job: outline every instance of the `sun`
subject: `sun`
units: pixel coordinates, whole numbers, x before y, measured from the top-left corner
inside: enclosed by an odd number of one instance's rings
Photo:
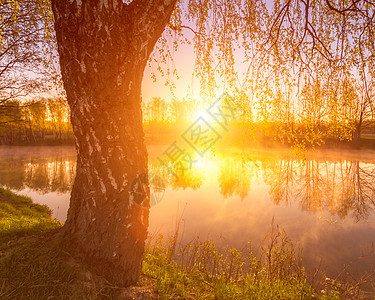
[[[199,168],[202,168],[203,166],[203,164],[201,160],[197,160],[195,163],[195,166]]]
[[[198,111],[194,113],[193,114],[193,120],[195,121],[200,118],[207,119],[208,114],[203,110],[202,111]]]

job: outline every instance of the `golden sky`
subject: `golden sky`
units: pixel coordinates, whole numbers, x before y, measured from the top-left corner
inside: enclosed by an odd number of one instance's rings
[[[180,79],[173,78],[175,83],[176,87],[175,93],[177,98],[181,99],[187,94],[193,92],[194,95],[198,96],[200,86],[193,84],[193,91],[191,91],[192,80],[193,76],[192,76],[194,65],[194,54],[192,46],[184,45],[180,45],[178,51],[174,55],[175,63]],[[154,63],[151,67],[147,65],[144,75],[142,87],[142,101],[149,101],[153,97],[159,97],[163,98],[168,101],[172,98],[172,94],[168,86],[165,86],[166,78],[161,77],[159,73],[156,70],[156,66]],[[156,82],[153,81],[151,74],[154,70],[157,78]],[[195,80],[197,83],[199,82]]]

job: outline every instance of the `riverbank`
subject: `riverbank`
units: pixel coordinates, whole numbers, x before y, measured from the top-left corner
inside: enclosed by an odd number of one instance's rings
[[[317,279],[315,288],[301,266],[297,250],[277,226],[273,227],[273,231],[269,234],[267,245],[257,257],[251,247],[242,251],[230,249],[219,250],[213,242],[195,240],[181,248],[176,247],[177,235],[168,239],[158,236],[148,242],[142,269],[143,273],[138,286],[124,289],[112,285],[102,278],[93,274],[68,253],[63,241],[58,234],[62,224],[51,218],[49,208],[35,204],[28,198],[0,189],[0,299],[45,299],[49,298],[68,299],[176,299],[322,299],[359,298],[361,293],[358,288],[325,280],[324,289],[318,288]]]
[[[247,130],[240,126],[240,128],[232,128],[229,134],[224,134],[215,145],[224,148],[236,146],[251,148],[280,149],[300,149],[301,145],[305,150],[320,149],[324,150],[328,149],[365,150],[375,150],[375,134],[371,133],[361,134],[361,137],[356,139],[342,140],[330,137],[322,137],[318,139],[311,145],[309,141],[301,137],[293,139],[293,143],[285,138],[283,143],[277,135],[258,135],[246,133]],[[164,125],[153,124],[144,127],[144,141],[147,146],[158,145],[166,145],[171,144],[183,134],[189,125],[174,124]],[[21,140],[7,141],[0,138],[0,146],[31,146],[35,147],[42,146],[74,146],[74,136],[71,134],[63,139],[56,139],[52,136],[47,136],[42,140]]]

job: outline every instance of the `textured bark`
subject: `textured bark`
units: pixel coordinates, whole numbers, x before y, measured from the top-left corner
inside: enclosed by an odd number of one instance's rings
[[[144,144],[141,111],[141,86],[144,69],[148,58],[169,19],[177,0],[156,0],[152,1],[134,0],[129,6],[118,0],[56,0],[52,1],[62,76],[69,103],[77,153],[77,171],[64,232],[69,238],[76,251],[80,251],[93,270],[118,285],[125,286],[136,283],[139,275],[145,240],[147,233],[149,210],[149,191],[147,177],[147,152]],[[140,184],[133,184],[136,180]]]

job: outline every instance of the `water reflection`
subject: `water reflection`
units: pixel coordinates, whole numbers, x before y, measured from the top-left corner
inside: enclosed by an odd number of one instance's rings
[[[174,190],[190,188],[194,190],[199,189],[205,180],[209,177],[217,177],[219,190],[222,196],[226,199],[237,196],[242,200],[246,199],[251,190],[252,185],[257,185],[261,179],[269,188],[268,194],[275,205],[288,205],[296,202],[302,210],[314,213],[325,211],[344,219],[349,216],[356,221],[368,218],[375,206],[375,164],[353,160],[328,161],[311,158],[305,159],[297,159],[291,155],[283,158],[271,157],[259,157],[255,155],[236,154],[219,158],[205,160],[200,167],[195,166],[176,177],[171,175],[171,171],[166,170],[166,167],[156,163],[150,163],[150,171],[162,179],[165,188],[170,187]],[[218,169],[210,167],[213,162]],[[150,180],[151,188],[156,184]]]
[[[171,165],[165,165],[155,161],[149,163],[149,180],[151,188],[158,190],[162,185],[164,188],[170,187],[174,190],[184,189],[190,188],[196,190],[200,188],[203,182],[205,177],[204,172],[202,169],[195,167],[190,168],[182,172],[178,170]]]
[[[312,212],[327,211],[332,215],[336,215],[343,219],[350,215],[355,220],[367,219],[374,208],[375,202],[375,168],[373,164],[362,162],[355,160],[351,161],[347,160],[337,161],[302,160],[290,159],[286,160],[270,162],[269,165],[263,164],[265,176],[264,180],[270,187],[270,196],[273,202],[278,205],[283,202],[287,204],[293,201],[297,201],[301,209],[307,211]]]
[[[375,206],[375,164],[368,160],[349,159],[333,160],[312,157],[305,159],[298,159],[294,156],[285,154],[281,156],[274,153],[253,152],[241,153],[237,152],[210,156],[182,172],[175,170],[171,173],[171,165],[160,164],[156,159],[150,162],[149,167],[150,174],[149,179],[154,197],[152,205],[156,205],[163,200],[166,188],[174,191],[190,189],[199,190],[211,177],[217,180],[216,188],[225,200],[238,197],[243,201],[252,201],[248,196],[252,189],[262,183],[268,187],[268,194],[272,202],[277,205],[285,206],[296,204],[304,211],[315,213],[323,211],[343,219],[349,217],[356,221],[367,219],[373,211]],[[51,193],[64,194],[69,194],[74,181],[75,171],[75,153],[73,148],[50,148],[32,149],[25,147],[17,152],[0,149],[0,185],[16,191],[28,189],[41,194]]]
[[[180,172],[171,165],[162,165],[156,157],[164,150],[154,147],[149,147],[150,159],[151,210],[149,232],[167,234],[174,231],[176,224],[175,219],[184,219],[184,228],[183,239],[187,242],[198,235],[204,239],[213,239],[220,245],[241,248],[250,240],[256,244],[261,243],[273,218],[303,250],[305,264],[313,268],[319,265],[337,275],[347,263],[367,252],[373,240],[375,225],[374,207],[375,203],[375,168],[374,151],[367,156],[334,153],[329,157],[316,153],[307,159],[299,159],[282,151],[235,151],[227,153],[218,153],[201,158],[191,169]],[[29,196],[36,202],[48,205],[53,211],[53,216],[64,222],[69,203],[70,193],[75,174],[75,148],[45,147],[41,148],[25,147],[16,147],[8,148],[0,147],[0,185]],[[371,263],[375,263],[375,259],[355,264],[359,273],[367,270]]]
[[[64,193],[70,193],[74,181],[75,171],[75,157],[65,157],[65,155],[54,155],[52,156],[27,160],[20,160],[16,158],[12,158],[5,160],[0,160],[0,184],[6,188],[18,191],[23,190],[27,188],[42,194],[54,192],[59,194]]]
[[[248,195],[250,191],[252,182],[254,178],[258,174],[259,170],[258,164],[249,157],[245,155],[241,155],[237,158],[233,157],[225,158],[219,162],[219,173],[218,180],[219,184],[220,192],[226,199],[235,196],[239,196],[241,200],[245,199]]]

